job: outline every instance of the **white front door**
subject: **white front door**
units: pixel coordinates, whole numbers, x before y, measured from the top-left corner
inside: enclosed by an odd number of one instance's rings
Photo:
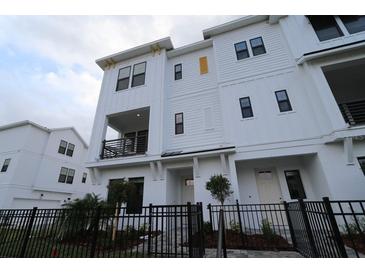
[[[188,202],[194,203],[194,180],[190,178],[184,178],[182,181],[181,198],[182,204],[186,204]]]
[[[278,203],[282,201],[282,195],[280,187],[278,178],[276,172],[274,168],[269,168],[267,169],[256,169],[255,172],[257,185],[259,196],[261,203]]]

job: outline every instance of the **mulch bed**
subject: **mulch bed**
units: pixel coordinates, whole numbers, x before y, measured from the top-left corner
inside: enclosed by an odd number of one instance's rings
[[[352,235],[352,237],[351,237],[347,235],[344,235],[342,236],[344,244],[349,247],[355,249],[359,252],[365,254],[365,237],[362,235]]]
[[[244,234],[244,239],[243,244],[240,233],[230,230],[226,230],[226,249],[244,249],[267,250],[293,250],[293,247],[282,237],[278,235],[274,235],[268,239],[264,235],[260,234],[254,234],[250,235]],[[217,243],[218,235],[216,231],[211,233],[205,234],[205,248],[217,248]]]

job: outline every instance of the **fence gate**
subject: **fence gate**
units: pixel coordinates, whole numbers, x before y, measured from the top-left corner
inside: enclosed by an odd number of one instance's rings
[[[295,202],[288,203],[287,208],[292,228],[294,246],[304,257],[319,257],[326,258],[347,257],[343,242],[328,198],[324,198],[323,201],[304,202],[302,199]]]

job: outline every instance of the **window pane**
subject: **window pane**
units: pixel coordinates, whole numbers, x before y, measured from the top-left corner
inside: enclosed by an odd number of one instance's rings
[[[85,183],[87,178],[87,173],[84,172],[83,175],[82,179],[82,183]]]
[[[359,157],[358,160],[359,163],[363,173],[365,176],[365,157]]]
[[[295,170],[291,171],[285,171],[285,175],[288,186],[289,191],[290,193],[291,199],[304,199],[307,197],[306,196],[303,185],[301,179],[300,174],[298,170]]]
[[[67,155],[72,157],[75,145],[74,145],[70,143],[69,142],[66,154]]]
[[[365,31],[365,17],[364,15],[356,16],[358,15],[354,15],[350,16],[340,16],[340,18],[346,27],[349,33],[351,34],[363,31]]]
[[[242,42],[235,44],[235,47],[236,51],[240,51],[247,50],[247,45],[245,41],[243,42]]]
[[[135,185],[135,191],[133,191],[128,195],[127,200],[126,213],[129,214],[138,214],[142,213],[143,199],[143,188],[144,184],[143,183],[143,178],[129,178],[129,181],[134,183]]]
[[[264,47],[265,46],[259,46],[261,47],[252,48],[253,54],[254,56],[266,53],[266,51]]]
[[[281,101],[283,102],[279,102],[279,108],[281,112],[290,111],[292,110],[291,106],[289,102],[290,101]]]
[[[238,60],[244,59],[249,57],[249,55],[248,51],[240,51],[242,52],[238,52],[236,53],[237,59]]]
[[[251,39],[250,42],[252,50],[254,56],[266,53],[266,52],[263,41],[261,37],[259,37],[257,38]]]
[[[133,75],[136,75],[145,73],[146,63],[147,62],[145,62],[138,64],[134,65]]]
[[[248,58],[249,56],[249,55],[246,42],[244,40],[243,42],[237,43],[235,44],[235,48],[237,60],[242,60],[240,59]]]
[[[129,85],[129,78],[124,78],[126,79],[118,80],[117,85],[117,89],[116,89],[117,91],[121,90],[128,89]]]
[[[180,64],[176,65],[175,66],[175,72],[180,72],[182,69],[182,65]]]
[[[284,101],[288,99],[287,94],[285,91],[277,91],[276,94],[277,100],[280,101]]]
[[[66,150],[67,144],[67,142],[63,140],[61,140],[60,145],[58,151],[58,153],[64,154]]]
[[[248,118],[253,116],[252,109],[250,108],[246,108],[242,109],[242,112],[243,118]]]
[[[58,182],[63,183],[65,183],[68,170],[67,168],[62,167],[60,173],[59,177]]]
[[[241,108],[242,118],[246,118],[253,117],[253,113],[251,104],[250,99],[249,97],[243,97],[245,98],[240,98],[240,104]]]
[[[69,169],[68,172],[66,182],[67,184],[71,184],[73,183],[73,179],[75,172],[75,170],[73,169]]]
[[[182,134],[183,132],[183,124],[176,124],[175,127],[175,134]]]
[[[139,85],[144,85],[145,81],[145,74],[139,74],[141,75],[133,76],[132,85],[132,87],[141,86]]]
[[[336,21],[333,16],[308,16],[309,19],[320,41],[323,41],[339,37],[343,35],[342,31],[341,31],[336,22]]]
[[[12,159],[5,159],[5,160],[2,167],[1,172],[6,172],[10,163],[10,160]]]
[[[251,39],[250,42],[252,47],[256,47],[264,45],[263,44],[263,42],[261,37],[259,37],[257,38]]]
[[[120,79],[129,78],[130,74],[130,71],[131,67],[129,66],[130,67],[123,68],[119,70],[119,74],[118,79]]]
[[[175,80],[183,79],[182,78],[182,66],[181,64],[177,64],[176,66],[175,64]]]
[[[251,106],[250,101],[251,100],[247,97],[245,98],[241,98],[240,100],[242,109],[244,107],[249,107]]]
[[[179,124],[177,123],[183,123],[183,115],[181,112],[180,114],[176,114],[175,119],[175,123]]]

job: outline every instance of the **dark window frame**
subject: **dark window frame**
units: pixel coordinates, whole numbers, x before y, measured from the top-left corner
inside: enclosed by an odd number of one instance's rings
[[[311,16],[307,16],[308,19],[319,41],[322,42],[338,38],[344,36],[344,34],[337,22],[335,16],[331,15],[313,15]],[[313,21],[317,19],[317,18],[322,19],[324,19],[324,17],[332,18],[334,25],[332,25],[333,28],[337,30],[337,32],[336,36],[327,37],[322,33],[320,32],[324,32],[324,28],[320,29],[320,26],[317,25],[323,23],[323,22],[316,21],[318,22]],[[327,36],[329,36],[329,33],[327,33]]]
[[[61,167],[58,180],[59,183],[65,183],[66,181],[67,176],[68,172],[68,168],[64,167]],[[65,171],[64,173],[66,174],[62,174],[62,170],[66,170]]]
[[[66,153],[66,155],[72,157],[75,149],[75,145],[71,143],[68,143]],[[70,146],[73,146],[71,150]]]
[[[72,184],[75,176],[75,169],[73,169],[69,168],[67,173],[66,184]],[[71,174],[70,176],[70,172],[73,172],[72,176]],[[72,179],[69,179],[70,178]]]
[[[292,170],[285,170],[284,173],[288,188],[290,196],[290,197],[292,200],[297,199],[306,199],[307,197],[306,192],[304,187],[303,182],[301,178],[300,170],[299,169],[296,169]],[[295,196],[293,192],[294,191],[291,187],[291,186],[288,181],[288,177],[290,177],[286,174],[290,172],[293,173],[293,172],[296,173],[299,179],[299,183],[300,183],[299,187],[302,188],[299,190],[303,193],[298,193],[298,196]],[[300,198],[300,194],[303,194],[302,198],[301,196]]]
[[[275,93],[276,101],[277,101],[280,112],[286,112],[293,111],[292,105],[291,104],[290,99],[288,95],[287,90],[277,90],[279,91],[275,91]],[[278,98],[278,93],[280,93],[281,92],[285,92],[286,98],[285,100],[282,100]],[[284,109],[282,105],[284,105],[281,103],[286,103],[289,108],[288,109]]]
[[[174,69],[174,77],[175,81],[177,80],[181,80],[182,78],[182,63],[178,63],[180,64],[175,64]],[[177,71],[177,68],[180,67],[180,71]]]
[[[239,98],[240,107],[241,111],[242,119],[245,119],[254,117],[254,115],[251,101],[249,96],[245,96],[247,97],[243,97]],[[249,106],[245,106],[243,107],[242,105],[242,101],[247,99],[248,100]],[[248,116],[246,115],[245,110],[249,110],[250,112],[250,114]]]
[[[65,154],[66,150],[67,150],[68,142],[64,140],[61,139],[58,150],[58,153],[63,154]],[[66,146],[61,146],[64,141],[65,145]]]
[[[248,46],[246,41],[240,41],[242,42],[238,42],[234,44],[235,51],[236,55],[236,59],[238,60],[242,60],[250,57],[250,52],[249,54]],[[246,46],[246,50],[238,50],[237,47],[239,44],[244,44]],[[246,52],[247,54],[248,55],[244,57],[240,57],[239,54]]]
[[[118,74],[117,82],[116,87],[116,91],[124,90],[129,88],[131,72],[131,66],[125,66],[127,67],[120,68]],[[120,80],[119,76],[120,78],[120,72],[125,69],[129,69],[128,77],[121,78]],[[126,81],[124,80],[128,80],[127,85],[125,88],[119,88],[120,84],[118,84],[122,81]]]
[[[250,39],[250,44],[253,56],[257,56],[262,54],[266,54],[267,53],[264,42],[262,36],[258,36],[260,37],[257,37]],[[252,45],[252,41],[256,40],[259,39],[260,39],[262,44],[258,46],[254,46]],[[263,50],[263,52],[259,53],[255,53],[255,49],[256,50],[260,48],[264,49]]]
[[[85,172],[83,172],[82,181],[82,183],[86,183],[87,177],[87,173]]]
[[[183,112],[179,112],[181,113],[175,113],[175,135],[184,134],[184,116]],[[178,115],[181,115],[181,120],[183,120],[179,123],[177,123],[177,119]],[[181,131],[178,130],[179,126],[181,126]]]
[[[358,162],[361,169],[365,177],[365,156],[360,156],[362,157],[357,157]],[[364,161],[364,163],[361,162]]]
[[[133,65],[132,80],[131,86],[132,88],[135,87],[141,86],[145,85],[145,79],[147,67],[147,62],[145,61],[143,62],[141,62]],[[144,64],[144,71],[143,73],[135,74],[135,67],[141,64]],[[143,83],[141,84],[135,84],[135,78],[139,76],[140,76],[143,75]]]
[[[135,188],[136,192],[133,194],[137,196],[130,196],[127,198],[126,207],[126,214],[141,214],[142,212],[144,196],[144,184],[145,182],[144,177],[132,177],[128,178],[128,181],[136,186]]]
[[[0,172],[6,172],[10,164],[11,160],[11,158],[8,158],[4,160],[3,165]]]
[[[365,31],[365,21],[364,24],[362,27],[362,29],[358,30],[356,29],[355,31],[353,28],[354,26],[352,25],[350,25],[354,23],[352,22],[350,22],[345,19],[349,19],[351,17],[360,17],[364,22],[365,20],[365,16],[363,15],[340,15],[339,17],[341,21],[345,27],[347,31],[350,35]],[[359,27],[357,26],[355,26],[355,27]]]

